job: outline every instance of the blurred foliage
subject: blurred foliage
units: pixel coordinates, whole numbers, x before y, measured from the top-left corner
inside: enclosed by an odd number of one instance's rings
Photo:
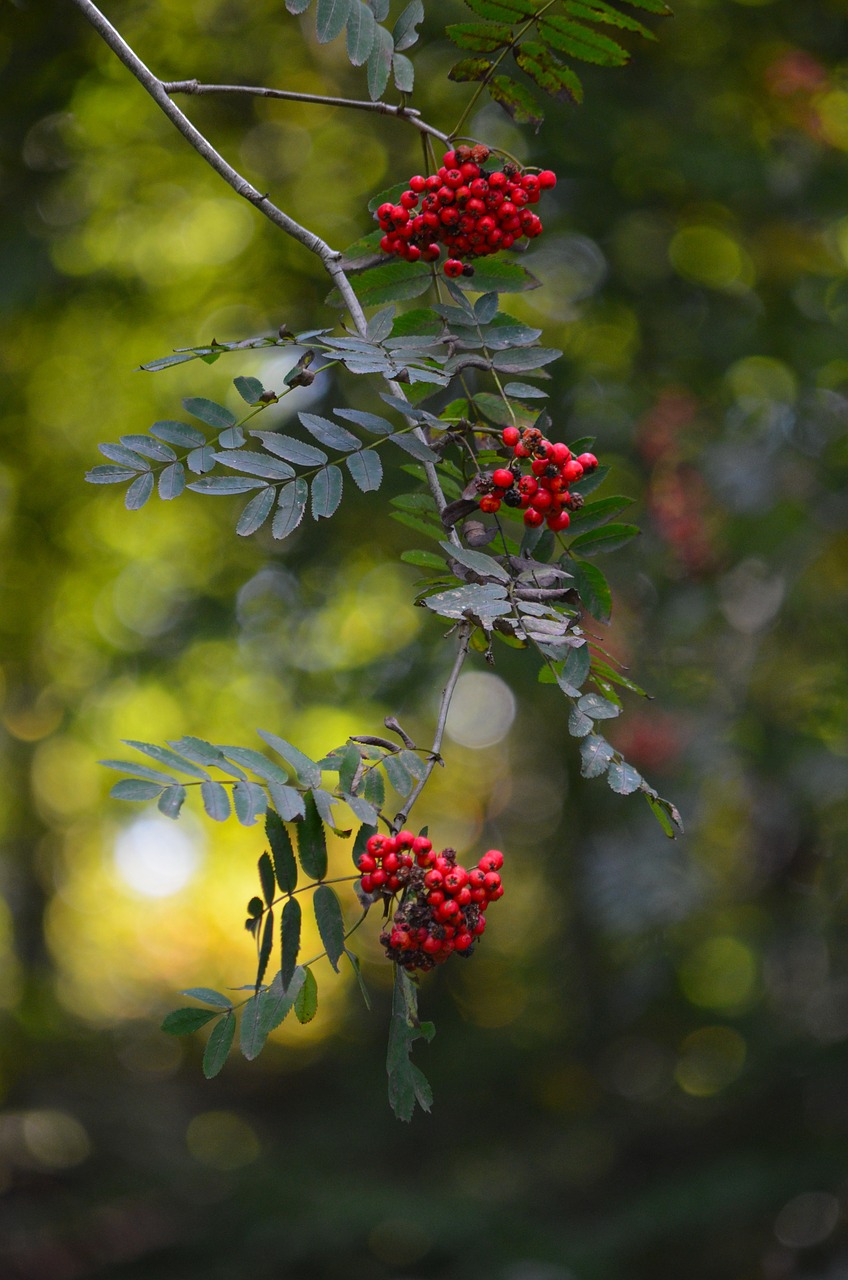
[[[552,108],[540,134],[525,136],[492,104],[471,118],[469,131],[561,174],[545,236],[530,256],[546,287],[507,304],[568,354],[554,386],[561,438],[595,434],[620,490],[638,495],[643,537],[610,564],[618,599],[606,642],[657,697],[647,708],[632,699],[614,740],[681,807],[690,834],[672,846],[642,809],[582,780],[559,704],[508,652],[490,677],[517,697],[493,739],[474,734],[498,701],[492,684],[471,700],[421,813],[437,841],[507,850],[507,897],[479,955],[425,980],[421,1006],[440,1031],[422,1058],[438,1099],[433,1115],[399,1127],[384,1107],[383,1064],[388,989],[368,1016],[345,978],[321,983],[327,998],[314,1024],[282,1033],[262,1060],[201,1083],[195,1046],[155,1030],[178,985],[239,982],[253,957],[239,921],[261,847],[249,832],[198,826],[185,847],[147,863],[126,844],[130,820],[105,798],[111,779],[94,764],[124,738],[244,741],[262,724],[317,754],[392,713],[424,737],[446,657],[438,624],[409,606],[414,571],[396,562],[407,536],[376,498],[352,497],[341,520],[303,528],[284,548],[235,540],[229,499],[126,513],[115,494],[82,484],[98,441],[172,415],[183,394],[225,398],[233,375],[281,376],[265,356],[146,375],[132,370],[173,347],[325,322],[326,280],[315,262],[222,188],[74,11],[21,0],[0,30],[7,108],[0,125],[3,461],[3,845],[0,857],[0,1216],[4,1278],[296,1276],[297,1280],[625,1280],[664,1277],[831,1280],[848,1275],[845,1070],[848,1037],[846,547],[848,3],[834,0],[682,0],[626,71],[586,71],[584,108]],[[255,184],[341,248],[369,229],[368,196],[418,162],[418,135],[399,123],[290,102],[190,99],[190,113]],[[183,6],[128,0],[114,18],[157,74],[364,96],[363,72],[268,0],[198,0]],[[452,54],[442,28],[468,14],[458,2],[429,10],[417,64],[417,103],[436,126],[450,129],[473,89],[445,81]],[[286,399],[286,410],[322,404],[330,388],[322,380]],[[346,379],[340,394],[371,408],[366,381]],[[381,984],[378,947],[362,940],[369,982]]]

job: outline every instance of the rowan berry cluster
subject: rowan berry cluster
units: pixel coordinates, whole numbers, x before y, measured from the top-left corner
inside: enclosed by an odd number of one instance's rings
[[[452,953],[469,956],[486,926],[485,908],[504,894],[499,872],[505,859],[499,850],[489,850],[470,871],[460,865],[455,851],[449,847],[436,854],[429,839],[404,830],[394,836],[374,835],[367,841],[366,850],[358,859],[363,891],[391,893],[403,888],[403,896],[391,922],[381,933],[380,939],[388,957],[409,970],[428,970],[447,960]]]
[[[440,243],[449,251],[442,270],[450,278],[473,275],[474,269],[469,260],[510,248],[520,237],[535,238],[543,229],[540,218],[526,206],[537,203],[542,192],[557,185],[553,171],[526,172],[510,161],[499,170],[488,171],[483,167],[491,155],[489,148],[480,144],[472,147],[460,146],[444,154],[443,163],[436,174],[426,177],[419,175],[411,177],[397,204],[383,203],[377,210],[377,219],[384,234],[379,244],[382,251],[410,261],[435,262],[441,255]]]
[[[496,513],[503,502],[510,507],[522,509],[524,522],[529,527],[539,527],[544,521],[553,532],[561,532],[570,525],[570,512],[584,505],[582,495],[570,492],[570,486],[598,467],[598,459],[587,451],[575,457],[566,444],[549,442],[537,427],[520,429],[510,425],[502,431],[502,442],[514,454],[508,465],[497,469],[489,476],[480,477],[477,483],[478,491],[482,492],[480,507],[484,512]],[[522,465],[529,461],[529,471],[523,474]]]

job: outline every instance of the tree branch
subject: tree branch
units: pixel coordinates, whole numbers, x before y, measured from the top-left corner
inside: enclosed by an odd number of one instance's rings
[[[358,100],[253,86],[203,84],[194,79],[184,81],[162,82],[162,87],[168,95],[180,93],[195,95],[214,94],[242,94],[261,97],[369,111],[391,116],[408,122],[424,134],[429,134],[446,144],[450,141],[447,135],[425,122],[417,109],[378,101]]]
[[[468,653],[472,624],[464,621],[459,627],[459,645],[455,661],[441,696],[438,719],[424,777],[419,782],[395,817],[395,824],[398,829],[403,826],[413,806],[429,780],[435,766],[440,759],[440,750],[451,701],[463,665]]]

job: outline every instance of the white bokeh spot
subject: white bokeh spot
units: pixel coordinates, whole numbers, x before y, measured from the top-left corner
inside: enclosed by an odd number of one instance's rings
[[[149,898],[164,898],[178,893],[188,885],[199,869],[203,855],[199,833],[192,832],[183,826],[178,827],[169,819],[156,816],[146,816],[136,820],[120,831],[115,840],[113,855],[116,872],[123,883],[136,893]]]
[[[506,683],[497,675],[485,673],[467,673],[460,676],[453,696],[446,726],[446,734],[458,745],[478,749],[492,746],[503,740],[511,728],[516,712],[515,698]]]

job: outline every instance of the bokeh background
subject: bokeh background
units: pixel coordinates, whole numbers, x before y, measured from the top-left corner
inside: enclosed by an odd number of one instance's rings
[[[546,285],[507,304],[564,350],[551,398],[560,439],[592,433],[614,472],[607,491],[631,493],[643,537],[607,562],[617,602],[605,640],[656,700],[629,699],[614,742],[684,813],[686,838],[667,842],[644,805],[581,778],[563,707],[518,654],[502,649],[494,673],[477,657],[464,678],[441,772],[419,813],[438,839],[465,849],[506,848],[508,888],[477,957],[425,979],[421,1006],[439,1033],[418,1055],[437,1093],[434,1112],[401,1126],[385,1103],[384,1051],[389,995],[375,940],[358,934],[375,1008],[368,1014],[348,978],[320,972],[321,1012],[310,1028],[287,1025],[255,1064],[234,1058],[213,1083],[200,1076],[203,1035],[177,1042],[157,1030],[182,987],[248,982],[252,958],[241,906],[252,893],[262,833],[188,814],[177,826],[107,798],[112,776],[94,762],[126,753],[119,740],[198,736],[257,747],[260,726],[319,754],[393,713],[425,740],[448,654],[438,622],[409,604],[416,573],[397,559],[416,537],[389,518],[388,494],[347,497],[338,516],[282,544],[233,536],[238,500],[186,496],[127,514],[117,491],[83,484],[98,443],[177,415],[184,394],[235,402],[231,378],[252,372],[274,386],[289,366],[275,354],[140,374],[135,367],[178,346],[332,322],[317,261],[278,234],[207,171],[71,6],[22,0],[2,13],[2,447],[3,639],[0,906],[0,1274],[6,1280],[281,1278],[300,1280],[840,1280],[848,1275],[848,1071],[846,548],[848,6],[845,0],[681,0],[625,71],[587,72],[584,108],[552,107],[539,135],[522,134],[492,106],[473,117],[471,132],[561,174],[530,263]],[[260,100],[190,99],[189,112],[254,183],[341,248],[368,230],[367,197],[421,167],[418,134],[393,120]],[[271,0],[120,0],[108,12],[158,75],[365,96],[364,76]],[[471,91],[444,78],[453,54],[440,33],[467,10],[432,5],[417,60],[420,105],[432,123],[449,130]],[[285,406],[374,405],[368,380],[319,381]]]

